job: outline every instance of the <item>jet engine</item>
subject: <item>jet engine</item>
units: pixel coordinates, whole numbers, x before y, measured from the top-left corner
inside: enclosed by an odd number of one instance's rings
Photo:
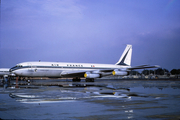
[[[124,76],[128,75],[128,72],[126,71],[113,71],[112,74],[115,75]]]
[[[96,74],[88,73],[86,72],[84,75],[85,78],[100,78],[102,76],[100,74]]]

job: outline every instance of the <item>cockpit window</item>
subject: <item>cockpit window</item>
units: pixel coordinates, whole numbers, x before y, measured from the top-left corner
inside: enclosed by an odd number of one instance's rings
[[[21,65],[17,65],[14,67],[24,67]]]
[[[21,65],[16,65],[16,66],[11,68],[10,71],[10,72],[18,69],[24,67]]]

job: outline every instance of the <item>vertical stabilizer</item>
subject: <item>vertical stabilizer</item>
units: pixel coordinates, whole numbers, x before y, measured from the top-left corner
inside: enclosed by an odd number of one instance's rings
[[[131,65],[131,61],[132,51],[132,45],[127,45],[124,51],[119,60],[116,64],[116,65],[120,65],[129,66]]]

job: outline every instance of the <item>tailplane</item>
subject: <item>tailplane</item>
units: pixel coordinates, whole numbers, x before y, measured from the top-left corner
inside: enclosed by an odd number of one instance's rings
[[[132,45],[127,45],[124,51],[119,60],[116,64],[117,65],[130,66],[131,64],[132,48]]]

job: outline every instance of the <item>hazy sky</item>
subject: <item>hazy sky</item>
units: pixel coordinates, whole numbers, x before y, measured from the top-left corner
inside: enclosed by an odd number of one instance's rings
[[[0,68],[5,67],[12,67],[21,62],[32,61],[45,61],[72,62],[95,63],[115,64],[119,59],[127,44],[133,44],[132,65],[133,66],[145,64],[155,65],[159,65],[163,68],[170,70],[173,68],[180,68],[180,0],[1,0],[1,17],[0,62]]]

